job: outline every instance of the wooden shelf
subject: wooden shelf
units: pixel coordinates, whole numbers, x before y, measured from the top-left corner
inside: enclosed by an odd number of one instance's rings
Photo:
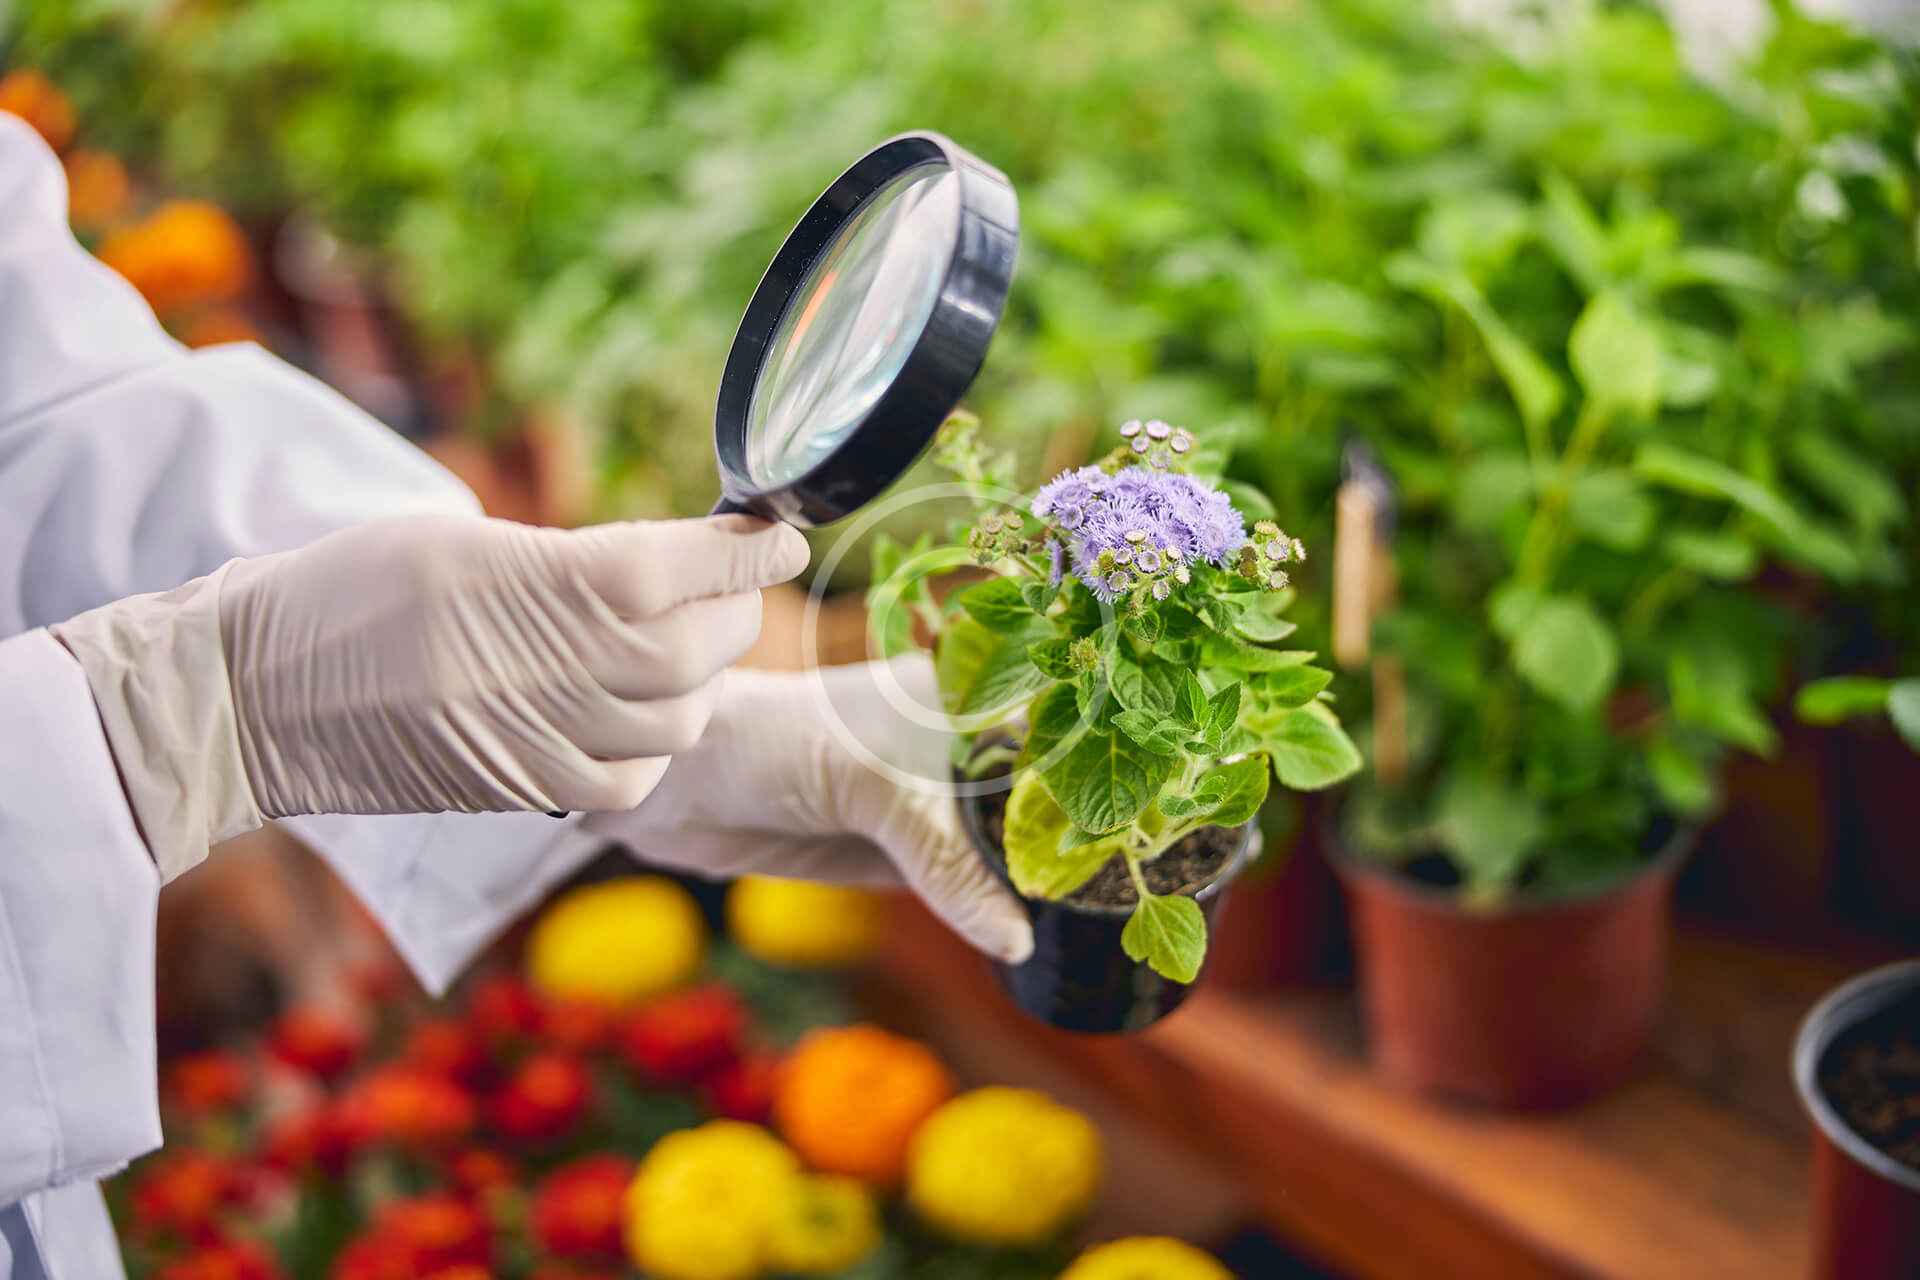
[[[1273,1230],[1334,1267],[1364,1278],[1434,1274],[1531,1277],[1798,1277],[1805,1270],[1807,1133],[1786,1070],[1792,1034],[1805,1009],[1858,964],[1794,954],[1687,930],[1678,937],[1666,1019],[1645,1067],[1625,1088],[1593,1104],[1557,1114],[1510,1116],[1428,1102],[1385,1087],[1367,1068],[1351,996],[1324,992],[1252,996],[1203,989],[1180,1013],[1141,1037],[1080,1037],[1040,1027],[1007,1004],[984,966],[935,923],[912,910],[896,931],[874,995],[894,1018],[955,1023],[963,1035],[997,1038],[1048,1055],[1130,1114],[1141,1116],[1230,1176]]]

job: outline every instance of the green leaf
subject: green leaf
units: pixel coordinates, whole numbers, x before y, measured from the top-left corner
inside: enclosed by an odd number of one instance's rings
[[[1610,249],[1606,229],[1576,186],[1558,172],[1543,176],[1542,187],[1546,200],[1546,212],[1541,226],[1543,238],[1585,293],[1592,294],[1601,290],[1607,280]]]
[[[1116,709],[1104,668],[1084,673],[1074,682],[1076,709],[1080,718],[1089,724],[1095,724],[1111,717]]]
[[[1262,755],[1250,755],[1242,759],[1215,768],[1202,776],[1190,799],[1193,805],[1189,813],[1200,813],[1210,824],[1231,827],[1248,821],[1257,813],[1267,794],[1269,786],[1269,763]],[[1164,811],[1166,800],[1174,797],[1165,797],[1161,802]]]
[[[1237,682],[1221,689],[1209,700],[1204,728],[1206,736],[1217,745],[1238,722],[1243,698],[1243,686]]]
[[[1529,618],[1512,643],[1515,668],[1542,693],[1575,711],[1592,710],[1612,687],[1620,660],[1617,643],[1610,628],[1584,600],[1559,596],[1545,601]]]
[[[1511,641],[1515,640],[1539,611],[1548,597],[1538,589],[1509,581],[1496,588],[1490,596],[1489,618],[1495,632]]]
[[[1123,733],[1107,731],[1088,731],[1063,758],[1043,775],[1055,799],[1077,826],[1094,833],[1112,832],[1132,822],[1157,796],[1174,769],[1174,759],[1148,751]]]
[[[1280,670],[1310,661],[1314,655],[1310,650],[1277,650],[1262,647],[1231,636],[1209,634],[1202,642],[1200,660],[1205,667],[1257,672]]]
[[[1028,581],[1021,584],[1021,596],[1026,605],[1036,614],[1043,614],[1059,596],[1060,586],[1038,581]]]
[[[1188,816],[1196,812],[1200,806],[1196,799],[1169,793],[1160,797],[1157,804],[1162,813],[1168,817],[1179,818]]]
[[[1715,654],[1700,655],[1684,648],[1671,655],[1668,665],[1669,690],[1676,722],[1701,728],[1722,740],[1760,754],[1770,754],[1778,740],[1773,727],[1746,691],[1745,673],[1735,662]]]
[[[1180,722],[1191,729],[1200,729],[1206,722],[1208,703],[1208,696],[1203,685],[1193,671],[1189,670],[1183,673],[1175,714]]]
[[[956,619],[937,639],[935,654],[936,678],[946,709],[956,713],[977,681],[984,664],[1000,643],[995,634],[969,617]]]
[[[1218,487],[1229,496],[1234,506],[1248,522],[1276,518],[1278,513],[1271,499],[1260,489],[1244,482],[1228,479],[1220,482]]]
[[[1692,495],[1730,501],[1787,537],[1800,530],[1804,520],[1785,500],[1759,482],[1716,461],[1667,444],[1655,442],[1641,445],[1634,460],[1634,470],[1646,480]]]
[[[1659,405],[1662,375],[1662,349],[1658,330],[1621,295],[1609,289],[1591,298],[1573,328],[1569,342],[1569,360],[1588,397],[1642,418],[1651,417]]]
[[[1245,600],[1222,597],[1211,597],[1201,603],[1201,612],[1204,619],[1214,630],[1225,631],[1233,630],[1238,619],[1250,610]]]
[[[1028,732],[1017,764],[1018,768],[1038,767],[1057,751],[1063,752],[1089,728],[1080,715],[1074,684],[1054,684],[1033,701],[1028,710]]]
[[[1677,529],[1665,534],[1663,547],[1670,558],[1681,567],[1717,581],[1738,582],[1749,578],[1759,567],[1759,551],[1750,541],[1733,533]]]
[[[1186,735],[1178,724],[1154,713],[1140,710],[1126,710],[1115,716],[1112,723],[1137,744],[1158,755],[1173,756],[1180,754]]]
[[[1185,895],[1147,895],[1139,901],[1123,930],[1121,940],[1123,950],[1130,959],[1147,964],[1156,972],[1173,981],[1189,985],[1196,979],[1205,957],[1207,938],[1205,918],[1197,903]]]
[[[1121,848],[1125,834],[1105,837],[1063,850],[1062,844],[1076,829],[1036,774],[1026,773],[1016,781],[1008,799],[1003,840],[1008,872],[1017,891],[1028,898],[1059,899],[1081,887]]]
[[[1028,660],[1049,677],[1056,680],[1072,680],[1078,676],[1070,661],[1070,652],[1075,640],[1067,637],[1056,637],[1030,645],[1027,650]]]
[[[1687,284],[1712,284],[1725,288],[1770,293],[1782,293],[1790,282],[1789,276],[1773,263],[1740,252],[1718,248],[1688,246],[1676,250],[1669,258],[1655,283],[1656,287],[1666,288]]]
[[[1397,286],[1461,308],[1476,327],[1492,361],[1530,428],[1537,428],[1550,422],[1560,409],[1565,393],[1560,379],[1546,363],[1492,308],[1480,291],[1462,271],[1441,266],[1412,253],[1402,252],[1391,255],[1384,266],[1388,279]]]
[[[1902,520],[1907,508],[1901,492],[1883,466],[1862,456],[1826,432],[1803,431],[1791,438],[1788,453],[1814,489],[1835,506],[1846,512],[1857,526],[1875,531]]]
[[[1894,728],[1914,751],[1920,752],[1920,679],[1904,679],[1895,683],[1888,695],[1888,712]]]
[[[1659,796],[1674,812],[1687,817],[1702,817],[1713,808],[1717,798],[1714,777],[1696,756],[1686,751],[1667,735],[1661,735],[1649,746],[1646,756],[1650,777]]]
[[[1515,879],[1545,833],[1546,824],[1537,801],[1527,794],[1479,774],[1469,773],[1455,776],[1444,785],[1438,803],[1435,831],[1441,843],[1465,872],[1470,883],[1481,888],[1505,887]]]
[[[968,588],[957,594],[957,601],[970,617],[992,631],[1003,633],[1017,632],[1030,627],[1035,621],[1035,612],[1026,602],[1019,582],[1010,578],[994,578]]]
[[[1163,620],[1159,611],[1150,608],[1140,612],[1129,612],[1123,617],[1121,625],[1128,635],[1132,636],[1148,647],[1153,646],[1160,637],[1163,627]]]
[[[1028,656],[1028,647],[1052,633],[1043,623],[1017,632],[994,634],[994,641],[960,700],[958,714],[977,715],[1006,709],[1038,692],[1050,683],[1050,677],[1034,665]]]
[[[1141,664],[1124,655],[1117,655],[1112,666],[1111,684],[1115,696],[1123,707],[1153,712],[1164,716],[1173,714],[1177,705],[1182,670],[1172,664],[1151,659]]]
[[[1604,546],[1620,551],[1632,551],[1643,547],[1653,532],[1657,514],[1656,504],[1629,471],[1614,469],[1584,472],[1575,479],[1569,494],[1568,516],[1573,526]]]
[[[1233,629],[1241,638],[1258,643],[1273,643],[1285,639],[1297,630],[1297,624],[1254,608],[1245,611],[1235,620]]]
[[[1332,682],[1332,673],[1324,668],[1308,665],[1301,665],[1273,672],[1256,674],[1249,677],[1250,701],[1256,709],[1274,709],[1298,707],[1313,701]]]
[[[1333,715],[1317,702],[1307,706],[1249,717],[1246,727],[1257,738],[1258,746],[1272,757],[1274,770],[1281,783],[1297,790],[1319,790],[1357,774],[1363,762],[1359,752]]]
[[[1809,682],[1797,692],[1794,711],[1801,720],[1815,725],[1832,725],[1857,716],[1880,713],[1886,709],[1892,684],[1884,679],[1853,676],[1836,676]]]
[[[869,638],[873,648],[882,657],[891,658],[917,649],[913,633],[915,616],[913,606],[928,602],[930,598],[925,577],[915,576],[908,580],[895,580],[904,563],[925,553],[931,546],[930,536],[924,534],[909,548],[904,548],[894,539],[882,532],[876,534],[871,545],[872,565],[871,584],[866,593]]]

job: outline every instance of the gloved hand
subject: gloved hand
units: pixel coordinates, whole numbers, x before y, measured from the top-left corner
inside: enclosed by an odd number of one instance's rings
[[[806,565],[807,544],[794,529],[745,517],[609,525],[569,532],[464,516],[371,521],[285,553],[238,561],[169,593],[121,600],[53,628],[86,671],[137,821],[167,878],[203,857],[206,845],[279,816],[311,814],[633,808],[658,783],[670,755],[698,742],[720,691],[716,675],[749,647],[760,629],[759,588],[790,579]]]
[[[1008,962],[1024,960],[1034,945],[1026,910],[977,857],[959,823],[950,783],[948,744],[931,664],[922,654],[892,660],[798,674],[730,670],[706,736],[693,749],[676,755],[659,785],[637,810],[591,814],[585,825],[659,865],[716,878],[751,873],[868,885],[905,883],[976,947]],[[929,723],[917,723],[901,712],[902,702],[921,709]],[[895,682],[897,703],[888,700],[887,687]]]

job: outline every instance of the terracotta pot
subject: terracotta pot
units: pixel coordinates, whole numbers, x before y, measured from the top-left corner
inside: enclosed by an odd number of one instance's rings
[[[1566,1106],[1603,1092],[1630,1074],[1653,1029],[1665,985],[1673,879],[1692,834],[1677,834],[1658,855],[1628,879],[1595,891],[1549,898],[1524,898],[1493,908],[1470,908],[1455,892],[1414,882],[1394,870],[1337,855],[1334,866],[1348,892],[1363,1005],[1372,1054],[1380,1071],[1405,1088],[1513,1109]]]
[[[1846,1121],[1825,1095],[1819,1080],[1829,1052],[1851,1032],[1881,1020],[1896,1020],[1908,1027],[1920,1028],[1920,961],[1908,961],[1867,972],[1829,993],[1807,1014],[1796,1039],[1792,1067],[1800,1100],[1815,1124],[1813,1172],[1813,1275],[1821,1280],[1869,1280],[1920,1275],[1920,1173],[1868,1143]]]
[[[1002,985],[1024,1013],[1060,1029],[1089,1033],[1136,1032],[1156,1022],[1178,1007],[1205,976],[1205,966],[1193,985],[1175,982],[1126,957],[1120,938],[1132,906],[1090,906],[1022,898],[1034,930],[1035,951],[1020,965],[994,964]],[[1233,881],[1258,854],[1260,842],[1255,822],[1239,828],[1239,844],[1216,878],[1194,893],[1211,930],[1219,907]],[[1012,890],[1003,851],[985,830],[981,805],[964,797],[957,801],[964,826],[983,861]]]

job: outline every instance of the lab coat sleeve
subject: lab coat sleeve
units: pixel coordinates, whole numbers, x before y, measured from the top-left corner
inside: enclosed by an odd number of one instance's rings
[[[0,1206],[43,1188],[100,1177],[159,1142],[151,1003],[154,980],[154,917],[160,877],[132,823],[81,666],[42,629],[0,640]]]
[[[126,595],[168,589],[231,559],[298,546],[336,528],[378,517],[439,512],[478,513],[475,498],[452,475],[334,392],[249,344],[189,352],[166,335],[135,291],[76,244],[66,225],[64,176],[56,159],[26,126],[0,112],[0,635],[47,625]],[[319,819],[292,823],[363,897],[429,986],[444,986],[479,946],[550,885],[583,862],[600,843],[573,824],[537,815],[441,815],[428,817]],[[0,773],[0,809],[36,831],[72,822],[72,806],[58,790],[20,785]],[[57,708],[97,730],[93,712]],[[0,990],[0,1022],[12,1021],[10,997]],[[17,856],[9,839],[0,858]]]

